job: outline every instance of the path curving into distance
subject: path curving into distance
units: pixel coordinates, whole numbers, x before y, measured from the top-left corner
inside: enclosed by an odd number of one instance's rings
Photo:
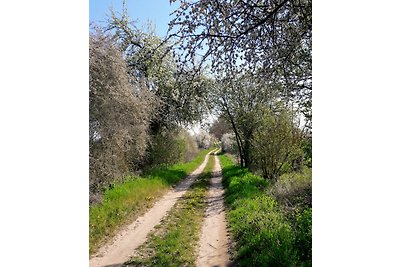
[[[183,196],[198,176],[198,175],[202,173],[209,159],[209,155],[217,150],[215,150],[208,153],[200,166],[174,188],[170,191],[154,204],[154,206],[142,216],[119,232],[113,239],[113,240],[104,246],[90,259],[89,264],[90,267],[114,267],[123,266],[123,263],[129,260],[134,250],[146,241],[148,233],[157,225],[168,212],[179,198]]]
[[[224,197],[223,199],[224,190],[222,184],[222,172],[219,159],[217,155],[214,155],[215,159],[215,163],[213,175],[211,179],[207,199],[208,206],[206,212],[203,224],[199,243],[198,256],[196,262],[196,266],[202,267],[205,266],[228,266],[229,263],[228,248],[229,241],[227,232],[225,211],[224,210]]]

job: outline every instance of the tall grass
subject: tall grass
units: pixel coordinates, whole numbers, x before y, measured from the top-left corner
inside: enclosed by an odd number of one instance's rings
[[[302,211],[307,208],[311,207],[312,177],[311,169],[307,167],[304,167],[303,171],[298,173],[294,172],[281,175],[279,180],[269,189],[269,194],[275,197],[286,212]]]
[[[116,185],[105,192],[102,203],[89,208],[89,251],[91,255],[110,237],[114,234],[119,227],[133,220],[139,216],[167,191],[171,185],[175,184],[188,175],[198,167],[204,159],[206,154],[213,149],[200,151],[194,160],[190,162],[176,164],[170,167],[157,168],[150,171],[143,177],[137,177],[131,176],[125,177],[124,182]]]
[[[304,167],[303,171],[298,173],[294,172],[281,175],[280,179],[267,192],[276,199],[289,222],[294,226],[294,236],[295,240],[294,243],[301,261],[307,265],[311,265],[312,247],[312,207],[311,209],[312,201],[312,173],[310,168]]]
[[[233,163],[225,154],[220,157],[223,171],[223,183],[226,189],[225,200],[227,207],[227,212],[228,224],[232,235],[236,243],[236,254],[234,255],[236,262],[239,266],[311,266],[311,209],[299,214],[294,221],[289,219],[286,213],[282,211],[282,207],[275,197],[269,194],[268,191],[272,185],[266,180],[249,172],[247,169],[243,169]],[[306,245],[306,249],[301,248]]]

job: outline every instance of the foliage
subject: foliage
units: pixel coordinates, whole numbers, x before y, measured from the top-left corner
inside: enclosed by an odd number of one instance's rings
[[[288,173],[281,175],[279,180],[269,189],[269,194],[275,197],[284,210],[288,211],[303,210],[311,206],[312,202],[312,176],[311,169],[305,167],[302,172],[296,172]]]
[[[176,76],[177,68],[171,51],[167,43],[155,36],[153,31],[145,32],[138,30],[130,21],[124,4],[124,11],[118,17],[112,10],[108,25],[103,29],[95,28],[90,37],[90,90],[89,94],[90,106],[89,136],[90,148],[90,204],[99,203],[104,190],[111,184],[118,181],[125,175],[133,173],[147,167],[146,163],[157,164],[172,164],[182,160],[190,160],[196,152],[195,144],[186,136],[179,134],[173,138],[180,126],[201,118],[204,107],[204,76],[185,73]],[[157,151],[156,144],[160,144],[160,151]],[[172,146],[166,150],[167,144]]]
[[[195,155],[197,154],[198,150],[196,142],[184,129],[178,129],[171,129],[168,131],[164,129],[158,133],[157,133],[152,136],[147,163],[148,167],[159,165],[170,165],[179,162],[186,162],[192,160]]]
[[[161,128],[189,123],[201,119],[206,103],[204,103],[205,85],[204,87],[205,80],[201,73],[194,74],[189,70],[182,72],[177,76],[177,66],[169,43],[156,36],[153,29],[149,26],[147,33],[139,30],[131,23],[124,3],[123,9],[121,14],[115,14],[112,10],[108,25],[106,29],[114,33],[117,41],[123,48],[128,68],[132,78],[143,84],[153,92],[162,103],[158,108],[159,114],[152,124],[152,131],[157,134]]]
[[[286,212],[283,212],[280,202],[275,199],[273,195],[268,194],[271,182],[251,173],[246,169],[234,165],[232,161],[225,155],[221,155],[220,160],[223,170],[223,182],[226,189],[225,201],[227,205],[227,210],[228,224],[231,230],[233,237],[236,242],[236,253],[235,255],[236,263],[240,266],[310,266],[311,260],[311,209],[303,210],[294,220],[288,216]]]
[[[306,165],[311,168],[312,166],[312,140],[311,133],[306,132],[305,135],[304,141],[302,142],[302,146],[304,153],[304,157],[305,165]]]
[[[209,160],[202,174],[196,180],[196,181],[182,198],[178,200],[161,225],[152,232],[147,242],[138,249],[138,253],[127,264],[127,266],[191,266],[195,264],[196,256],[196,248],[200,233],[201,226],[204,216],[206,205],[206,200],[207,188],[214,164],[214,157],[210,156]]]
[[[312,208],[311,210],[312,202],[312,180],[311,169],[305,167],[302,172],[295,172],[283,174],[280,178],[272,187],[268,189],[268,194],[274,197],[278,202],[285,215],[292,224],[294,229],[295,241],[294,245],[298,252],[300,259],[304,264],[306,266],[311,266],[312,248]]]
[[[210,134],[203,130],[200,130],[195,136],[195,138],[197,142],[199,148],[201,148],[205,149],[209,148],[213,145],[213,141],[214,141]]]
[[[94,195],[99,193],[108,185],[136,168],[138,163],[144,158],[149,138],[148,129],[151,121],[155,116],[158,103],[153,94],[145,90],[140,90],[140,84],[130,82],[125,63],[121,52],[111,36],[98,32],[90,34],[89,61],[89,140],[90,188],[91,201]]]
[[[221,112],[223,117],[228,121],[235,136],[236,147],[240,158],[242,167],[251,167],[252,162],[251,153],[251,139],[253,138],[254,132],[258,126],[260,121],[260,109],[266,106],[272,105],[275,97],[275,88],[273,84],[266,85],[265,83],[255,80],[249,75],[241,75],[241,76],[222,80],[215,83],[213,93],[214,100],[217,108]]]
[[[185,141],[185,145],[186,145],[185,151],[183,159],[184,162],[188,162],[192,160],[197,155],[198,151],[199,150],[195,139],[186,131],[181,131],[181,135],[180,133],[181,138]]]
[[[222,151],[227,152],[233,152],[234,150],[235,139],[234,134],[230,133],[226,133],[222,135],[221,139]]]
[[[301,146],[302,137],[299,129],[293,125],[290,113],[284,109],[274,112],[269,109],[262,109],[263,112],[261,116],[260,126],[256,130],[252,141],[253,155],[256,168],[261,170],[264,177],[274,180],[277,180],[285,163],[289,163],[303,157],[303,153]]]
[[[311,65],[312,49],[311,45],[312,27],[311,0],[286,0],[238,1],[202,0],[196,1],[180,0],[180,7],[172,14],[176,15],[170,23],[170,37],[182,53],[179,58],[182,67],[189,64],[193,66],[211,64],[211,70],[214,81],[211,92],[211,98],[216,105],[216,109],[228,121],[235,136],[236,145],[242,167],[252,168],[254,158],[252,148],[252,141],[255,131],[259,127],[262,110],[266,108],[270,108],[278,102],[282,102],[287,107],[291,106],[303,114],[307,127],[311,127],[311,96],[312,82]]]
[[[204,159],[209,150],[202,150],[193,161],[186,163],[182,163],[176,164],[168,168],[159,168],[151,170],[143,177],[128,176],[124,178],[124,182],[116,184],[105,192],[103,200],[100,204],[96,205],[90,207],[89,212],[90,225],[89,232],[89,245],[91,254],[109,237],[113,235],[120,226],[136,218],[169,188],[169,186],[178,182],[183,178],[188,175],[198,167]]]
[[[296,217],[295,240],[295,245],[299,252],[300,259],[305,262],[305,266],[312,266],[311,258],[312,260],[312,208],[307,208],[301,212],[297,213]]]
[[[188,62],[206,64],[211,64],[211,70],[215,73],[229,78],[241,73],[248,73],[260,80],[271,81],[273,80],[282,84],[280,95],[298,103],[307,119],[311,121],[311,70],[312,5],[311,0],[263,0],[259,1],[213,0],[202,0],[196,1],[180,0],[180,7],[173,13],[175,16],[170,23],[170,39],[177,39],[177,46],[183,53],[180,57],[180,61],[184,63]]]
[[[228,133],[231,132],[231,126],[228,122],[227,120],[222,117],[219,117],[211,126],[209,130],[209,133],[213,135],[220,141],[223,135]]]

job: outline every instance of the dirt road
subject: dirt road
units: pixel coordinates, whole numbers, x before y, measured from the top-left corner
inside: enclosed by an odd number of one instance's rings
[[[197,257],[196,266],[227,266],[229,262],[228,251],[228,240],[223,200],[223,194],[224,192],[222,184],[222,175],[221,168],[218,156],[215,156],[215,163],[214,172],[208,194],[208,207],[206,211],[206,216],[203,224],[201,236],[200,237],[198,259]]]
[[[117,234],[111,242],[103,247],[91,258],[89,263],[90,267],[97,267],[102,266],[115,267],[120,266],[129,259],[135,249],[145,242],[148,234],[162,219],[172,207],[178,199],[184,194],[194,181],[199,174],[203,171],[208,161],[210,153],[206,155],[205,159],[201,165],[184,180],[157,202],[155,204],[146,214],[139,218]]]

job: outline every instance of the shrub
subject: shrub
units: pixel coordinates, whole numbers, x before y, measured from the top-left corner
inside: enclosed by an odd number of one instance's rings
[[[222,151],[227,152],[232,152],[234,151],[234,147],[236,143],[234,134],[232,133],[226,133],[222,135],[221,139]]]
[[[199,148],[207,149],[211,147],[213,143],[212,137],[206,132],[204,130],[200,130],[200,132],[196,134],[196,137],[195,137]]]
[[[188,162],[194,159],[194,158],[198,153],[199,150],[196,142],[194,138],[185,130],[181,131],[181,136],[184,141],[185,141],[186,147],[184,157],[184,162]]]
[[[305,167],[303,171],[284,174],[280,178],[268,191],[270,195],[274,197],[278,202],[281,210],[285,212],[285,216],[293,227],[294,235],[294,246],[301,262],[306,266],[311,266],[312,250],[312,207],[311,209],[312,201],[312,176],[311,169]]]
[[[166,166],[174,164],[178,162],[187,162],[193,159],[198,152],[197,144],[194,140],[185,130],[177,128],[173,130],[167,130],[165,129],[158,133],[152,136],[151,144],[149,148],[148,159],[148,165],[152,167],[160,165],[166,165]]]
[[[299,129],[294,126],[291,120],[289,112],[283,109],[278,112],[273,112],[269,109],[263,109],[263,113],[259,128],[255,132],[252,142],[252,156],[255,168],[261,170],[264,177],[276,181],[282,172],[284,166],[287,171],[291,171],[287,164],[290,164],[298,159],[303,157],[301,146],[302,137]]]
[[[304,141],[302,143],[302,148],[304,152],[304,164],[310,168],[312,167],[312,139],[311,134],[306,132],[305,137],[306,137]]]
[[[135,169],[144,158],[149,138],[148,130],[150,122],[155,114],[158,101],[153,94],[146,90],[140,90],[140,86],[129,79],[126,64],[118,47],[110,36],[98,32],[90,35],[89,50],[89,153],[90,201],[99,200],[94,196],[103,192],[104,188]]]
[[[311,266],[312,254],[312,208],[308,208],[300,212],[298,212],[296,216],[295,231],[295,244],[296,248],[299,252],[300,260],[304,262],[306,266]]]
[[[269,194],[275,197],[285,211],[292,212],[297,209],[299,210],[303,210],[311,206],[312,202],[312,173],[310,168],[304,167],[303,172],[294,172],[281,175],[279,180],[269,189]]]

